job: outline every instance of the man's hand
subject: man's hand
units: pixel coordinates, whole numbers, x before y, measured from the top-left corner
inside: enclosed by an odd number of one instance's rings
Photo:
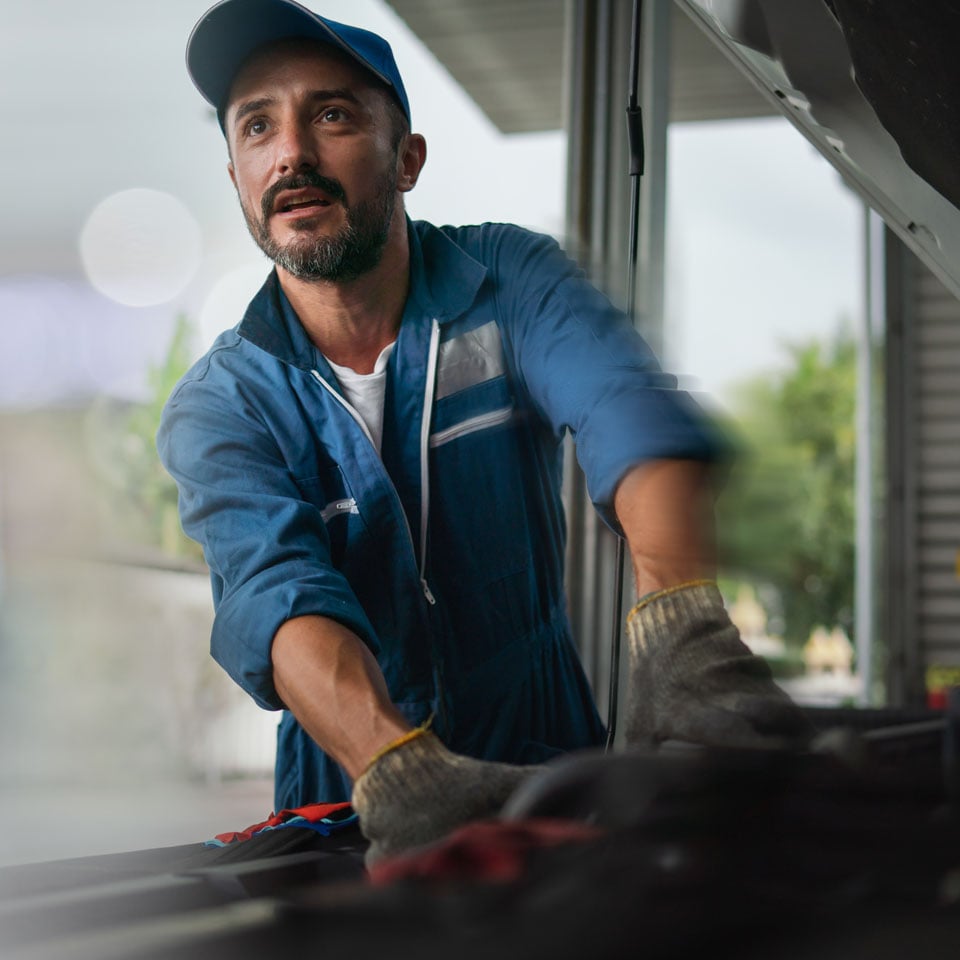
[[[806,720],[789,698],[776,686],[765,662],[752,654],[729,619],[714,581],[715,559],[710,467],[696,462],[664,460],[636,466],[623,480],[616,493],[615,508],[631,550],[639,597],[644,597],[627,618],[630,672],[626,711],[626,738],[629,745],[646,745],[668,739],[718,746],[747,747],[790,747],[804,745],[810,737]]]
[[[773,681],[768,665],[745,646],[727,614],[715,584],[704,580],[655,593],[638,604],[627,618],[627,632],[629,645],[630,683],[627,704],[626,740],[629,745],[645,745],[671,739],[707,745],[746,748],[799,748],[808,742],[811,731],[801,712]]]
[[[538,769],[477,760],[452,753],[431,733],[419,730],[374,759],[354,784],[352,803],[359,816],[361,830],[371,843],[365,859],[368,866],[383,858],[440,839],[457,827],[473,819],[494,816],[521,781]]]
[[[367,863],[437,839],[469,820],[496,815],[517,784],[537,768],[480,761],[450,753],[432,733],[420,728],[414,730],[391,702],[386,684],[374,657],[359,638],[341,624],[323,617],[305,616],[287,621],[276,634],[272,650],[275,687],[286,705],[316,742],[340,763],[354,780],[352,801],[365,836],[371,841]]]

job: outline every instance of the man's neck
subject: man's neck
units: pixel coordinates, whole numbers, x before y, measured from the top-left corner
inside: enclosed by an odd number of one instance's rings
[[[328,359],[361,373],[371,373],[382,349],[396,338],[409,288],[409,248],[404,225],[403,238],[391,237],[377,266],[357,279],[346,282],[301,281],[281,268],[277,269],[280,284],[310,339]]]

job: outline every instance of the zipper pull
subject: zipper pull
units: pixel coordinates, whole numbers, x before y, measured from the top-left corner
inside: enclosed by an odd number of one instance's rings
[[[429,587],[425,578],[421,578],[421,586],[425,597],[430,605],[436,605],[436,600]]]

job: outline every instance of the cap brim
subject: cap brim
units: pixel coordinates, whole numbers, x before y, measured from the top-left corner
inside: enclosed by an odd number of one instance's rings
[[[186,55],[189,75],[202,96],[221,113],[225,106],[233,79],[243,63],[258,47],[276,40],[292,37],[315,39],[341,49],[392,88],[390,80],[341,40],[324,19],[291,0],[224,0],[208,10],[195,26],[188,41]]]

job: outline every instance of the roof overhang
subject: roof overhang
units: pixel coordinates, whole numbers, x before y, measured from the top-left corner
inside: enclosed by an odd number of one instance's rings
[[[960,10],[954,0],[926,0],[921,4],[905,4],[900,0],[675,0],[671,29],[670,119],[674,122],[784,114],[949,288],[960,297],[960,125],[957,41],[960,37]],[[566,0],[387,0],[497,126],[504,133],[557,129],[563,126]]]
[[[507,133],[563,129],[567,0],[388,0],[389,4],[501,131]],[[732,64],[723,57],[689,18],[674,7],[671,28],[671,75],[670,119],[682,121],[771,115],[777,111]]]

